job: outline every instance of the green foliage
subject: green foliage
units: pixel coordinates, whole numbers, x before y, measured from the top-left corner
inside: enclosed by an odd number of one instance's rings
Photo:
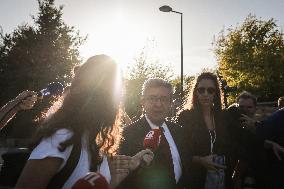
[[[25,24],[20,26],[11,33],[7,34],[0,33],[0,104],[4,104],[9,100],[13,98],[22,91],[27,89],[37,91],[41,89],[51,82],[58,81],[64,84],[71,82],[71,71],[73,67],[81,62],[78,47],[83,44],[86,39],[79,36],[79,32],[74,30],[74,27],[67,26],[62,19],[62,6],[58,8],[54,5],[54,0],[38,0],[39,7],[39,11],[37,15],[33,17],[34,25]],[[51,99],[45,99],[45,101],[37,104],[32,110],[18,113],[16,118],[11,121],[8,126],[1,131],[1,133],[8,133],[8,135],[16,137],[29,137],[35,129],[33,120],[42,110],[50,105]]]
[[[2,103],[11,98],[21,91],[27,89],[34,90],[38,90],[47,85],[48,83],[56,80],[62,83],[68,83],[71,79],[71,71],[74,65],[79,64],[80,62],[78,47],[85,41],[85,38],[80,37],[78,32],[75,31],[73,27],[70,27],[65,24],[62,19],[62,7],[57,8],[54,4],[54,0],[39,0],[39,13],[35,16],[33,16],[34,25],[30,26],[26,24],[20,26],[11,33],[9,34],[5,34],[1,33],[0,40],[0,88],[1,86],[0,96]]]
[[[181,95],[181,90],[180,88],[181,84],[181,80],[180,76],[177,77],[171,80],[171,84],[173,85],[175,89],[174,96],[173,98],[176,99],[180,97]],[[190,85],[192,81],[193,81],[195,77],[193,76],[184,76],[183,80],[184,84],[183,89],[185,97],[183,98],[185,98],[189,91]]]
[[[137,79],[141,78],[145,79],[152,78],[162,78],[168,80],[169,80],[172,78],[173,74],[173,72],[171,68],[167,66],[164,66],[156,61],[157,62],[148,62],[147,57],[143,51],[139,56],[138,58],[135,58],[135,64],[132,65],[132,67],[129,67],[129,79]]]
[[[226,32],[222,30],[215,42],[214,40],[214,50],[219,67],[219,72],[228,83],[231,86],[238,86],[238,92],[245,90],[249,91],[258,96],[260,100],[264,100],[268,101],[275,100],[280,96],[283,95],[284,87],[284,51],[283,34],[276,24],[274,19],[272,19],[265,21],[256,18],[255,16],[249,15],[245,20],[243,24],[239,26],[229,28]]]

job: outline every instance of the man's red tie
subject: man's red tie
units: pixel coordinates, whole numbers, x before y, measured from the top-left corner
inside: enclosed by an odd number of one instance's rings
[[[169,144],[164,134],[164,130],[161,126],[159,129],[160,129],[162,134],[161,135],[161,139],[160,146],[159,146],[162,157],[166,158],[165,159],[165,163],[166,163],[168,167],[168,171],[170,178],[174,179],[175,180],[174,168],[173,163],[172,157]]]

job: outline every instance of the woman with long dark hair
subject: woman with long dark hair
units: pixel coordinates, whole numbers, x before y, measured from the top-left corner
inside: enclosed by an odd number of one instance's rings
[[[203,72],[192,82],[190,90],[183,108],[178,116],[178,121],[180,125],[184,126],[188,149],[190,155],[190,159],[187,166],[188,166],[186,179],[189,183],[189,187],[193,189],[213,188],[217,188],[219,189],[224,188],[224,170],[226,167],[226,135],[226,130],[224,121],[224,115],[222,109],[222,96],[219,82],[217,76],[209,72]],[[211,178],[219,174],[218,183],[214,183],[214,179]]]
[[[65,95],[62,106],[43,123],[37,135],[36,141],[36,145],[18,181],[16,188],[50,188],[50,183],[56,174],[61,171],[67,163],[79,140],[79,146],[81,146],[81,151],[77,165],[74,169],[61,188],[71,188],[74,183],[80,178],[85,176],[90,171],[101,173],[114,187],[118,183],[111,182],[118,182],[123,178],[127,176],[129,170],[136,168],[140,163],[140,156],[135,159],[125,156],[114,157],[114,155],[119,144],[121,135],[120,126],[121,115],[120,111],[121,91],[121,86],[122,78],[118,68],[114,61],[109,57],[105,55],[98,55],[90,58],[79,68],[74,78],[70,87],[70,91]],[[117,178],[113,178],[116,173],[109,165],[108,158],[105,156],[110,156],[112,160],[121,160],[115,167],[124,175]]]

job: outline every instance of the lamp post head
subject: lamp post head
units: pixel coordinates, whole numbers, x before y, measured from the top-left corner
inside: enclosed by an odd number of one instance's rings
[[[169,6],[165,5],[163,7],[162,5],[159,9],[160,11],[165,12],[171,12],[172,10],[173,9]]]

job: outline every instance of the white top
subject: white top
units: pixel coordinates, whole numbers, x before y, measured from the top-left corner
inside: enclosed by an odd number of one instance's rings
[[[63,159],[63,162],[58,172],[63,168],[67,161],[71,153],[73,145],[68,146],[65,151],[61,152],[58,149],[59,144],[64,141],[70,138],[74,134],[70,130],[66,129],[60,129],[50,137],[42,139],[40,143],[32,152],[29,159],[43,159],[47,157],[55,157]],[[82,138],[82,145],[80,158],[78,163],[76,167],[73,172],[67,180],[61,189],[71,189],[74,184],[77,180],[85,176],[90,170],[90,160],[88,152],[87,138],[85,134]],[[111,178],[108,162],[105,156],[102,163],[98,167],[98,172],[104,176],[109,183]]]
[[[161,127],[164,129],[164,134],[166,139],[169,144],[174,167],[174,171],[176,183],[178,182],[182,174],[181,161],[180,156],[173,138],[165,122],[164,121]],[[150,121],[146,114],[145,117],[151,128],[152,129],[158,129],[159,127]]]

